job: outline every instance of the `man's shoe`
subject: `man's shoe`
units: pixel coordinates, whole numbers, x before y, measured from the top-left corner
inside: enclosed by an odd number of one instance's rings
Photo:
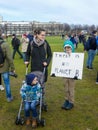
[[[12,96],[9,98],[7,98],[8,103],[9,102],[13,101],[13,97]]]
[[[65,101],[61,108],[64,109],[66,109],[67,105],[68,107],[69,102],[70,101],[66,100]]]
[[[69,103],[66,107],[65,109],[68,110],[72,109],[74,106],[74,104],[69,102]]]
[[[94,67],[89,67],[90,70],[94,69],[92,68]]]
[[[95,83],[98,84],[98,82]]]
[[[3,91],[4,89],[3,85],[0,85],[0,90]]]
[[[86,66],[87,69],[89,69],[89,66]]]

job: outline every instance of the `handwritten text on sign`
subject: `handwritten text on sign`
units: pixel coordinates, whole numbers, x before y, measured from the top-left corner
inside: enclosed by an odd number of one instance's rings
[[[77,79],[82,79],[83,64],[84,58],[84,53],[71,53],[70,55],[66,53],[62,52],[55,52],[54,51],[53,56],[52,62],[51,75],[55,74],[53,75],[60,77],[65,77],[72,78],[77,77]]]

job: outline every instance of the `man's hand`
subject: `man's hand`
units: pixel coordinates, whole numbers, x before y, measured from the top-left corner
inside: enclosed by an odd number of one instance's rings
[[[27,65],[30,63],[27,61],[24,62],[26,66]]]
[[[47,62],[43,62],[43,65],[46,66],[47,66]]]

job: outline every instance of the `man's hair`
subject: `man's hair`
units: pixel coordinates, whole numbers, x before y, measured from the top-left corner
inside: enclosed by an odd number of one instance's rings
[[[13,34],[11,35],[16,37],[16,34]]]
[[[34,30],[34,35],[39,34],[43,31],[45,31],[45,29],[39,27]]]
[[[92,33],[92,34],[96,34],[97,32],[97,30],[93,30]]]

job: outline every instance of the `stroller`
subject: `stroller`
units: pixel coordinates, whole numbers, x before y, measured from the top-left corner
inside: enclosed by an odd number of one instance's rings
[[[38,106],[39,106],[38,115],[37,123],[39,127],[41,124],[41,126],[45,126],[45,119],[41,117],[42,110],[47,111],[47,105],[44,103],[43,105],[43,86],[42,86],[44,83],[44,82],[45,68],[46,70],[45,66],[43,72],[42,71],[41,74],[41,75],[38,75],[40,72],[36,71],[33,73],[32,71],[33,74],[37,75],[37,78],[38,76],[38,80],[41,85],[42,89],[42,92],[40,94],[40,98]],[[22,98],[21,103],[19,109],[19,111],[15,121],[16,126],[17,125],[21,124],[22,126],[25,122],[24,117],[21,117],[21,113],[23,109],[23,106],[24,102]],[[28,72],[28,65],[26,68],[26,76]],[[25,79],[22,84],[22,85],[26,84],[26,83]]]

